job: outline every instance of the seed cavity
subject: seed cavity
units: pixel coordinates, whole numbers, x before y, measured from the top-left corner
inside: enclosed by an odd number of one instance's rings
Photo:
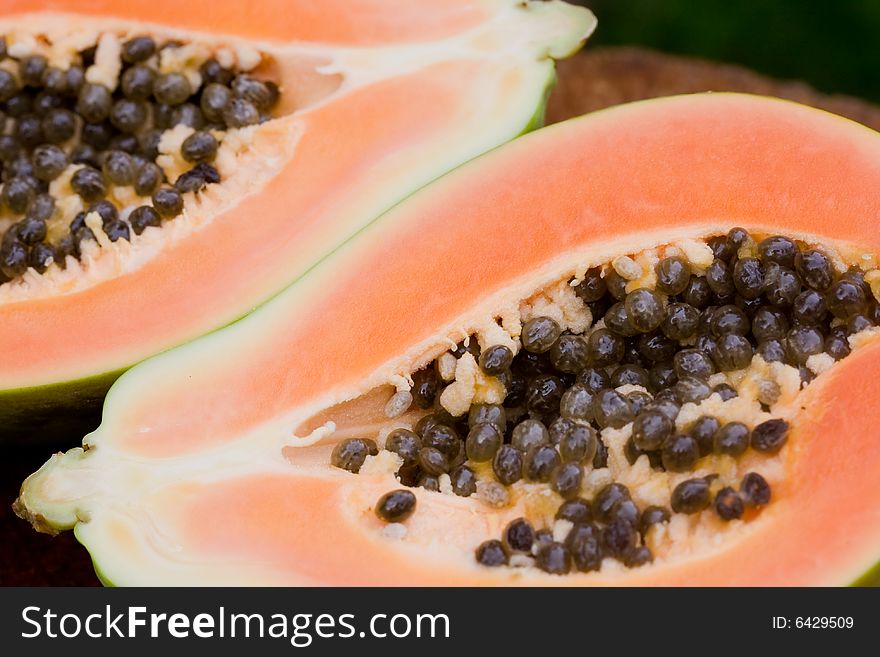
[[[625,568],[647,568],[681,551],[694,536],[722,536],[760,518],[761,509],[772,502],[772,488],[784,478],[786,444],[797,439],[797,400],[800,390],[853,350],[861,333],[876,330],[880,314],[873,288],[880,288],[880,272],[836,268],[843,258],[824,247],[780,236],[754,235],[738,227],[702,242],[693,240],[622,257],[550,286],[520,304],[519,324],[505,320],[503,340],[472,335],[412,374],[412,390],[391,396],[384,414],[393,419],[414,408],[425,412],[412,427],[396,428],[385,437],[384,449],[397,455],[395,477],[406,487],[471,498],[488,513],[507,513],[516,503],[519,516],[506,521],[503,531],[472,549],[479,565],[495,568],[534,568],[553,575],[603,570],[613,561]],[[350,439],[337,444],[330,459],[334,466],[355,472],[377,453],[370,439]]]

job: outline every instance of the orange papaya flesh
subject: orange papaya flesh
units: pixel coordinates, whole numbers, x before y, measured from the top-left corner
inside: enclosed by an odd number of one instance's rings
[[[0,25],[21,42],[27,38],[20,25],[34,25],[53,33],[74,28],[125,35],[141,33],[261,56],[255,74],[277,80],[282,92],[276,118],[254,128],[242,155],[216,193],[205,193],[186,206],[185,221],[165,237],[148,240],[147,246],[118,249],[78,279],[69,275],[58,284],[37,283],[0,297],[0,339],[8,346],[0,357],[0,412],[5,436],[39,435],[63,405],[81,411],[95,403],[119,373],[139,360],[235,320],[266,300],[383,211],[437,175],[539,123],[546,94],[553,80],[552,58],[572,53],[593,28],[590,13],[558,2],[523,5],[512,1],[475,3],[433,2],[407,3],[367,2],[323,4],[318,14],[313,3],[262,3],[255,13],[234,2],[212,3],[198,29],[166,1],[135,8],[110,2],[56,3],[51,11],[36,12],[26,3],[10,5]],[[275,20],[259,20],[264,11]]]
[[[329,465],[334,442],[348,435],[374,435],[391,387],[472,333],[486,346],[499,334],[487,324],[528,299],[533,306],[544,291],[620,256],[675,243],[687,252],[694,240],[742,226],[756,235],[785,234],[831,251],[840,262],[874,270],[879,247],[871,219],[880,209],[880,196],[869,183],[880,167],[880,137],[860,126],[803,106],[755,97],[721,94],[656,100],[608,110],[527,136],[455,171],[392,211],[269,304],[239,323],[140,365],[122,377],[108,394],[102,426],[84,441],[86,449],[55,456],[24,484],[16,510],[42,530],[74,529],[106,581],[114,583],[459,584],[845,584],[870,572],[880,545],[880,451],[869,410],[879,393],[871,383],[880,352],[875,330],[866,331],[851,354],[771,409],[792,425],[787,445],[772,458],[750,451],[742,458],[743,471],[767,467],[774,495],[769,505],[724,528],[704,515],[682,524],[676,550],[639,569],[604,562],[600,571],[555,577],[531,568],[485,568],[474,561],[474,548],[521,514],[541,515],[540,505],[519,492],[502,508],[488,508],[478,494],[467,498],[415,488],[416,511],[391,533],[372,509],[383,492],[402,487],[378,459],[355,475]],[[407,413],[396,421],[409,424],[419,415]]]

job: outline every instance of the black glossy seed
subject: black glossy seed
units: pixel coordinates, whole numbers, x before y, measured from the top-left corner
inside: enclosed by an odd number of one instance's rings
[[[218,143],[214,136],[211,133],[203,131],[196,131],[184,140],[181,147],[181,153],[184,159],[190,162],[207,162],[213,160],[216,155]]]
[[[704,380],[689,376],[685,377],[681,377],[674,387],[674,393],[677,400],[681,403],[697,403],[708,397],[711,393],[711,389]]]
[[[597,443],[597,450],[592,462],[593,468],[595,469],[599,469],[607,467],[608,451],[606,446],[600,438]]]
[[[115,132],[109,123],[98,122],[96,123],[87,123],[83,125],[81,136],[83,142],[99,150],[103,150],[108,147]]]
[[[118,212],[116,207],[110,202],[106,200],[101,200],[90,206],[86,211],[86,213],[96,212],[101,219],[103,227],[118,219]]]
[[[825,342],[825,352],[829,354],[834,360],[839,360],[849,355],[851,351],[848,341],[844,338],[832,335],[827,338]]]
[[[783,236],[772,236],[763,240],[758,244],[758,248],[761,258],[765,262],[773,262],[787,268],[793,268],[795,264],[795,257],[799,249],[792,240]]]
[[[666,317],[661,327],[663,334],[671,340],[678,341],[684,340],[689,338],[696,334],[700,319],[700,314],[696,307],[686,303],[673,303],[668,306]]]
[[[623,356],[624,348],[624,343],[621,337],[608,329],[603,328],[593,331],[590,335],[587,341],[590,361],[594,367],[601,367],[613,364],[620,361]],[[610,377],[607,383],[610,384]]]
[[[20,154],[21,146],[18,140],[14,135],[9,134],[7,135],[0,135],[0,161],[5,162],[9,162],[15,159]]]
[[[55,145],[45,144],[34,149],[32,159],[35,174],[39,179],[47,182],[55,179],[64,171],[68,163],[66,154],[61,148]]]
[[[64,109],[52,109],[44,115],[41,121],[41,130],[46,141],[52,144],[59,144],[64,142],[71,138],[74,134],[76,129],[76,120],[74,114],[68,110]]]
[[[155,79],[153,85],[153,95],[158,103],[169,105],[177,105],[186,101],[189,96],[193,93],[189,80],[182,74],[173,72],[159,75]]]
[[[826,256],[820,251],[811,249],[798,253],[795,258],[795,268],[803,281],[806,285],[815,290],[822,292],[828,289],[833,281],[833,270],[830,262]]]
[[[55,207],[55,198],[48,194],[45,193],[36,195],[29,205],[26,212],[28,217],[43,221],[47,221],[53,214]]]
[[[625,385],[634,385],[647,388],[649,384],[649,378],[647,370],[638,365],[630,364],[624,364],[614,370],[612,374],[612,386],[616,388]]]
[[[593,393],[604,388],[610,387],[610,376],[602,369],[595,367],[590,367],[581,371],[577,376],[576,380],[578,384],[582,385],[589,391]]]
[[[535,317],[525,323],[522,329],[521,336],[522,343],[525,350],[533,353],[544,353],[550,350],[553,345],[561,335],[561,329],[558,323],[554,320],[548,317]]]
[[[722,520],[727,521],[738,519],[743,515],[744,509],[743,501],[739,494],[731,487],[723,487],[716,495],[714,503],[714,507],[717,514]]]
[[[106,193],[106,185],[103,177],[99,171],[87,166],[76,171],[71,178],[71,186],[74,192],[78,194],[85,202],[92,203],[104,197]]]
[[[565,542],[570,552],[575,568],[582,572],[600,570],[603,556],[602,533],[598,527],[592,524],[583,523],[574,525]]]
[[[741,335],[733,334],[727,334],[719,338],[713,353],[713,358],[719,370],[724,372],[742,369],[749,366],[751,362],[753,354],[753,348],[750,342],[746,338]]]
[[[84,83],[79,91],[76,108],[77,113],[88,123],[99,123],[105,120],[110,114],[112,106],[112,97],[111,93],[107,87],[101,84]]]
[[[160,187],[152,196],[152,203],[157,212],[163,217],[168,218],[176,216],[183,210],[183,200],[181,194],[176,189],[168,187]]]
[[[28,264],[32,267],[39,273],[44,273],[48,267],[54,262],[56,255],[53,247],[45,243],[40,243],[33,246],[30,250],[28,258]]]
[[[222,67],[217,60],[212,58],[204,62],[200,68],[200,73],[206,85],[214,83],[222,85],[227,85],[232,81],[233,75],[229,70]]]
[[[843,278],[830,285],[826,295],[826,303],[828,308],[836,318],[845,319],[854,314],[864,312],[867,306],[867,301],[864,289],[858,283]]]
[[[114,103],[111,111],[110,118],[111,124],[121,132],[128,134],[133,133],[142,127],[146,121],[147,113],[146,105],[142,102],[123,98]]]
[[[162,181],[163,175],[161,169],[155,164],[151,162],[146,162],[137,172],[134,181],[134,190],[140,196],[151,196],[157,192]],[[174,214],[178,214],[182,208],[182,199],[177,191],[172,188],[164,188],[167,190],[173,191],[180,200],[180,206]],[[176,202],[170,206],[172,207],[176,206]],[[154,200],[154,207],[156,206]]]
[[[135,171],[134,163],[131,155],[123,151],[110,151],[105,154],[102,170],[105,177],[112,183],[119,186],[131,185],[134,179]]]
[[[20,214],[24,213],[35,196],[35,188],[31,180],[24,177],[16,176],[6,181],[2,189],[2,199],[6,206],[14,213]]]
[[[626,288],[628,281],[618,274],[613,268],[609,268],[606,272],[605,281],[608,292],[616,301],[624,301],[627,295]]]
[[[764,292],[765,297],[769,303],[781,308],[789,308],[800,293],[802,284],[794,270],[778,265],[772,264],[767,267]]]
[[[555,515],[555,519],[567,520],[575,524],[584,523],[588,523],[592,521],[592,511],[590,502],[583,498],[568,499],[560,505]]]
[[[639,526],[640,532],[644,535],[654,524],[667,523],[670,519],[670,513],[665,507],[657,506],[647,506],[642,512],[640,517]]]
[[[641,451],[652,451],[660,448],[666,439],[670,437],[674,428],[673,421],[659,410],[646,410],[637,417],[633,424],[632,436],[635,446]]]
[[[26,270],[28,266],[28,250],[26,246],[17,240],[5,240],[0,248],[0,272],[9,279],[13,279],[23,274]]]
[[[231,90],[236,97],[249,101],[253,106],[259,110],[267,109],[271,103],[272,97],[271,93],[264,83],[249,75],[245,74],[240,74],[233,79],[230,85]]]
[[[737,291],[742,297],[749,300],[756,299],[762,294],[764,285],[764,267],[760,260],[753,258],[742,258],[735,263],[733,273],[733,281]]]
[[[610,427],[617,429],[621,428],[634,419],[634,415],[631,402],[625,396],[613,389],[604,389],[597,392],[593,399],[593,412],[595,420],[601,428]]]
[[[171,126],[184,125],[192,128],[195,130],[200,130],[205,127],[205,119],[199,107],[192,103],[182,103],[172,109],[170,116],[169,122]]]
[[[495,345],[488,348],[480,354],[479,361],[480,368],[487,374],[491,376],[497,375],[506,370],[511,366],[513,359],[513,353],[507,346],[499,345]]]
[[[721,427],[716,433],[713,439],[713,451],[719,454],[723,454],[735,457],[742,455],[748,448],[750,440],[750,432],[747,426],[740,422],[729,422]]]
[[[358,473],[365,460],[368,455],[374,455],[378,454],[378,448],[373,440],[356,438],[344,440],[336,444],[331,454],[331,465],[354,473]]]
[[[426,473],[422,473],[417,482],[417,486],[429,491],[438,492],[440,491],[440,486],[439,479],[437,476]]]
[[[200,100],[200,107],[203,114],[208,121],[219,123],[223,121],[223,110],[229,102],[232,95],[230,90],[225,86],[215,83],[211,83],[206,86],[203,91]]]
[[[666,294],[671,296],[680,294],[686,289],[689,283],[691,275],[691,269],[689,263],[683,258],[676,256],[663,258],[656,266],[657,284],[657,289]]]
[[[638,528],[640,516],[640,512],[638,506],[630,499],[619,500],[612,508],[611,513],[611,520],[621,520],[630,524],[634,529]]]
[[[613,483],[607,485],[600,490],[594,498],[591,506],[592,516],[597,522],[606,523],[610,522],[613,516],[613,509],[620,501],[631,499],[630,493],[627,487],[618,483]]]
[[[104,231],[110,241],[115,242],[121,239],[130,240],[130,234],[129,227],[125,222],[117,220],[118,221],[111,222],[104,227]]]
[[[685,303],[699,310],[704,308],[711,302],[712,294],[712,290],[706,278],[701,276],[692,276],[685,290],[682,294],[682,298]]]
[[[446,455],[438,449],[434,447],[423,447],[419,450],[418,457],[418,463],[422,470],[429,474],[438,476],[449,471],[449,461]]]
[[[427,367],[412,374],[413,386],[411,390],[414,402],[417,407],[423,409],[428,409],[433,405],[440,388],[440,381],[435,369],[432,367]]]
[[[775,339],[770,339],[759,344],[757,352],[766,362],[784,362],[786,358],[786,352],[782,341]]]
[[[808,289],[798,295],[794,301],[792,309],[793,317],[796,323],[807,325],[817,325],[823,323],[827,317],[828,312],[824,296],[818,292],[812,289]]]
[[[574,374],[585,368],[589,360],[589,349],[587,341],[580,336],[576,335],[565,334],[560,336],[550,349],[550,359],[556,369],[561,372]]]
[[[493,458],[492,463],[493,472],[499,482],[505,485],[510,485],[522,478],[523,460],[522,453],[511,445],[502,445],[498,450]]]
[[[623,519],[612,519],[602,532],[603,543],[606,553],[616,558],[621,559],[635,547],[637,536],[636,530],[631,523]]]
[[[782,448],[787,441],[789,430],[789,424],[785,420],[779,419],[771,419],[757,425],[752,431],[750,443],[752,448],[759,452],[767,454],[775,454]]]
[[[733,277],[731,267],[724,261],[716,258],[707,269],[706,274],[706,281],[714,294],[719,298],[731,298],[736,291],[733,281]]]
[[[771,498],[771,489],[765,478],[762,475],[752,472],[745,475],[740,485],[740,493],[743,500],[748,506],[757,507],[763,506],[769,503]]]
[[[376,515],[382,520],[389,522],[402,522],[412,515],[416,507],[416,497],[410,490],[400,489],[385,494],[379,500],[376,505],[375,510]]]
[[[652,290],[645,288],[639,288],[628,294],[626,298],[625,305],[630,322],[639,332],[646,333],[659,327],[665,317],[665,309],[662,297]]]
[[[506,549],[510,552],[522,552],[529,553],[535,541],[535,532],[531,524],[524,518],[518,518],[511,521],[505,528],[502,533],[502,541]]]
[[[710,376],[715,373],[715,367],[708,355],[697,349],[689,349],[680,350],[673,359],[673,363],[677,374],[680,379],[687,377],[693,377],[706,380]]]
[[[144,205],[136,208],[129,214],[129,221],[135,234],[139,235],[148,227],[155,227],[160,226],[161,222],[160,216],[153,207]]]
[[[540,482],[549,482],[552,472],[561,464],[561,457],[555,448],[548,445],[541,445],[531,448],[527,453],[524,460],[523,474],[528,480]]]
[[[194,169],[181,174],[174,183],[175,188],[181,193],[198,192],[206,186],[207,182],[199,172]]]
[[[710,330],[714,336],[719,337],[728,334],[747,335],[751,327],[751,323],[745,313],[737,306],[728,304],[720,307],[710,314]]]
[[[21,143],[27,147],[34,147],[43,142],[44,138],[42,130],[41,118],[35,114],[27,114],[17,119],[16,135]]]
[[[560,378],[552,375],[543,375],[535,378],[529,383],[526,394],[526,403],[529,409],[536,413],[544,415],[558,410],[561,399],[564,389],[564,385]]]
[[[459,448],[460,439],[457,433],[453,427],[442,423],[435,423],[425,429],[421,437],[423,447],[429,447],[434,448],[442,452],[448,459],[452,459],[458,452]]]
[[[561,465],[552,472],[550,479],[552,489],[565,499],[573,499],[579,495],[584,475],[583,467],[579,463],[569,462]]]
[[[17,236],[18,240],[27,245],[34,245],[43,240],[46,236],[47,228],[45,220],[27,217],[16,224]]]
[[[810,356],[824,352],[824,337],[820,331],[816,328],[811,326],[797,326],[788,333],[785,342],[786,352],[793,363],[800,365],[804,365]]]
[[[726,262],[732,259],[736,252],[736,248],[727,237],[725,234],[711,237],[706,241],[712,251],[715,258]]]
[[[874,326],[874,322],[868,317],[862,314],[856,314],[849,317],[846,326],[848,335],[854,335],[862,331]]]
[[[469,459],[475,462],[483,462],[491,460],[503,443],[503,436],[496,425],[485,423],[474,425],[469,432],[466,441],[466,452]]]
[[[605,314],[604,319],[606,327],[618,335],[625,337],[632,337],[639,333],[631,321],[625,303],[619,302],[612,305]]]
[[[239,128],[258,123],[260,118],[258,109],[251,103],[246,100],[239,98],[232,98],[223,109],[222,115],[226,125],[230,128]]]
[[[123,61],[130,64],[144,61],[153,55],[156,51],[156,44],[152,37],[146,36],[136,36],[123,43],[121,54]]]
[[[22,83],[27,86],[36,87],[42,86],[43,75],[47,67],[47,60],[45,56],[41,55],[29,55],[20,60],[19,65],[19,71]]]
[[[668,361],[673,357],[678,348],[677,344],[663,333],[655,331],[656,332],[643,335],[639,338],[638,346],[639,352],[644,358],[654,363]]]
[[[671,496],[671,506],[673,511],[677,513],[693,514],[703,510],[710,505],[710,496],[709,483],[703,478],[685,480],[676,486]]]
[[[655,557],[648,546],[638,546],[631,550],[624,558],[624,564],[629,568],[637,568],[652,563]]]
[[[684,472],[692,470],[700,456],[700,449],[698,443],[692,436],[686,435],[680,435],[668,438],[663,444],[661,453],[663,466],[666,470],[674,472]]]
[[[583,280],[575,288],[576,293],[585,303],[589,303],[597,301],[603,297],[608,289],[600,267],[595,267],[586,272]]]
[[[418,457],[418,452],[421,447],[421,441],[418,435],[413,431],[403,428],[399,428],[390,432],[386,438],[385,445],[385,449],[398,455],[403,459],[404,463],[415,463]]]
[[[559,410],[562,417],[570,420],[583,421],[589,421],[593,418],[592,411],[592,400],[593,394],[586,387],[581,384],[575,384],[564,393],[560,401]]]
[[[15,76],[10,72],[0,68],[0,102],[6,102],[16,94],[19,90],[19,84]]]
[[[640,414],[643,410],[647,408],[649,404],[653,402],[653,396],[649,393],[638,390],[634,390],[627,393],[626,396],[632,405],[634,416]]]
[[[755,339],[761,342],[771,339],[779,340],[785,336],[789,329],[789,323],[785,315],[779,310],[774,308],[764,307],[757,311],[752,319],[751,329]]]
[[[467,497],[476,492],[476,487],[477,479],[473,469],[463,465],[453,470],[450,474],[451,484],[453,492],[458,496]]]
[[[688,431],[689,435],[693,437],[699,448],[700,457],[705,456],[713,452],[714,448],[714,437],[719,430],[721,425],[718,419],[707,415],[703,415],[696,420],[691,426]]]
[[[597,450],[598,440],[596,432],[594,428],[588,425],[576,425],[560,440],[558,448],[563,462],[583,463],[592,460]]]
[[[539,547],[535,557],[535,565],[542,570],[550,574],[560,575],[567,574],[571,569],[571,556],[568,549],[562,543],[550,542]]]
[[[511,435],[511,445],[517,449],[524,453],[539,445],[545,445],[550,443],[550,436],[548,430],[540,421],[533,419],[526,419],[515,426]]]

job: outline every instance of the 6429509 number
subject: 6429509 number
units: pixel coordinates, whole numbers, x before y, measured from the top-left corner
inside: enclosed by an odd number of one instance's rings
[[[851,629],[854,625],[854,621],[853,617],[841,617],[810,616],[806,617],[796,617],[794,623],[795,628],[802,629],[802,628],[817,629]]]

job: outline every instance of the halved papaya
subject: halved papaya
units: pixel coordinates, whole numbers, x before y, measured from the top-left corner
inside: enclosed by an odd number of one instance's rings
[[[142,359],[231,322],[262,303],[389,207],[439,174],[541,123],[544,100],[554,79],[553,59],[575,51],[596,22],[588,11],[559,2],[479,1],[263,2],[253,5],[230,1],[121,3],[98,0],[54,2],[43,10],[30,2],[6,2],[0,24],[0,115],[8,129],[0,145],[4,182],[0,215],[0,422],[4,435],[50,434],[52,423],[68,423],[59,406],[89,415],[120,372]]]
[[[151,359],[123,375],[107,396],[102,426],[78,448],[55,456],[25,483],[15,509],[43,532],[74,528],[105,582],[120,584],[406,584],[829,585],[871,581],[880,546],[880,444],[872,412],[880,401],[875,375],[880,363],[878,292],[880,135],[842,118],[787,102],[731,93],[658,99],[614,108],[538,131],[455,170],[394,209],[255,314],[209,336]]]

